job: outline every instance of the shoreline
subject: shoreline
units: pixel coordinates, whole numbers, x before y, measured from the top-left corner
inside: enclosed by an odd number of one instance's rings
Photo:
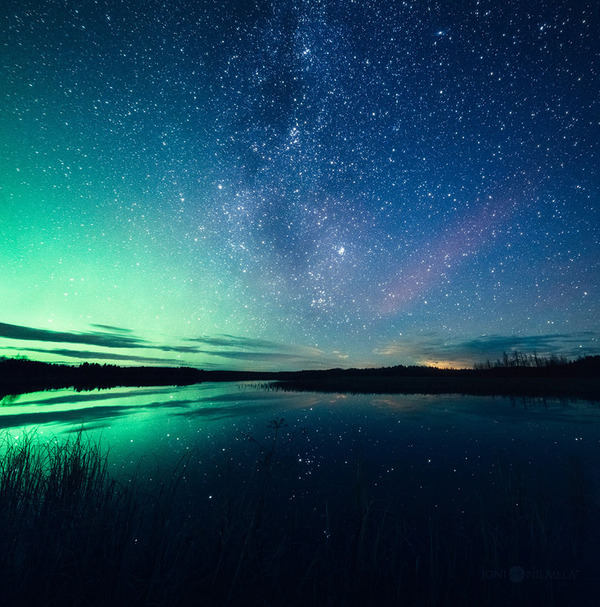
[[[463,394],[496,396],[566,398],[600,401],[600,355],[568,363],[538,367],[496,367],[484,369],[441,369],[433,367],[403,366],[372,369],[341,369],[269,372],[253,371],[202,370],[189,367],[126,367],[85,363],[75,366],[37,362],[24,359],[0,359],[0,397],[56,389],[74,389],[78,391],[124,387],[183,386],[211,382],[270,381],[273,389],[288,391],[332,392],[362,394]]]

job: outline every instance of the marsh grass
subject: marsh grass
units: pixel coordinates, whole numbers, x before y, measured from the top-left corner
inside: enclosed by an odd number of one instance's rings
[[[266,441],[245,436],[256,457],[236,477],[231,468],[220,480],[219,489],[207,500],[194,456],[191,452],[154,488],[138,474],[118,479],[109,476],[106,453],[80,433],[65,441],[38,442],[32,434],[16,442],[5,435],[0,464],[0,593],[3,605],[296,605],[301,606],[396,605],[585,605],[599,588],[594,574],[599,536],[597,495],[584,466],[572,457],[550,475],[515,462],[499,461],[494,476],[483,486],[473,488],[460,503],[448,501],[443,508],[433,509],[423,504],[401,507],[393,497],[383,498],[374,491],[369,462],[357,437],[354,443],[354,480],[327,495],[289,502],[280,492],[278,480],[295,473],[286,455],[291,435],[280,418],[271,423]],[[514,565],[537,578],[511,581],[509,572]]]

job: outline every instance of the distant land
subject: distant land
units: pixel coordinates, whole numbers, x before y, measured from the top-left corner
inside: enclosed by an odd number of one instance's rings
[[[77,365],[67,365],[39,362],[21,358],[0,358],[0,396],[54,389],[73,388],[77,390],[104,389],[121,386],[180,386],[212,382],[269,381],[272,388],[288,391],[299,391],[388,394],[442,394],[446,393],[465,394],[540,397],[578,398],[600,401],[600,356],[590,356],[571,361],[556,357],[541,359],[534,355],[526,356],[515,352],[493,363],[478,364],[472,369],[447,369],[425,366],[397,366],[380,368],[313,370],[290,372],[209,371],[188,367],[130,367],[84,363]]]

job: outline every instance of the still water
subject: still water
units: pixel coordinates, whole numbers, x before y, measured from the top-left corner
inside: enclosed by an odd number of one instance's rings
[[[149,388],[120,388],[82,392],[59,390],[6,397],[0,408],[0,427],[17,439],[33,431],[41,441],[68,436],[83,429],[91,440],[101,443],[113,472],[158,474],[173,469],[184,456],[210,467],[239,466],[261,459],[275,434],[269,422],[283,418],[285,425],[278,432],[277,453],[288,472],[281,489],[291,500],[302,494],[314,496],[355,479],[357,459],[368,478],[372,498],[392,496],[399,501],[436,509],[440,500],[450,500],[459,505],[472,489],[493,482],[499,468],[518,466],[537,475],[558,475],[574,459],[586,475],[586,483],[597,488],[600,475],[600,405],[584,401],[527,400],[457,395],[353,395],[280,392],[262,383],[208,383],[193,386]]]
[[[40,442],[66,439],[81,431],[106,452],[111,476],[140,488],[143,501],[152,509],[152,497],[175,478],[178,489],[170,511],[179,523],[201,520],[203,538],[209,529],[243,528],[247,504],[252,514],[246,537],[254,527],[258,511],[266,522],[258,538],[276,552],[287,549],[289,571],[282,577],[294,589],[294,571],[311,571],[317,556],[327,564],[323,571],[328,581],[332,572],[346,571],[348,553],[356,570],[370,570],[380,589],[399,587],[397,593],[413,592],[416,604],[437,604],[430,592],[434,586],[451,605],[461,596],[464,604],[527,604],[585,605],[600,592],[597,573],[600,505],[600,405],[584,401],[531,400],[453,395],[352,395],[280,392],[260,383],[208,383],[180,388],[122,388],[85,392],[63,390],[6,397],[0,407],[0,426],[6,439],[19,441],[33,434]],[[372,596],[372,586],[367,582],[367,597]]]

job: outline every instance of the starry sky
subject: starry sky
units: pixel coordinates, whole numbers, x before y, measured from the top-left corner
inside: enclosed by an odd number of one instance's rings
[[[7,0],[0,10],[0,355],[75,364],[84,361],[123,364],[186,364],[208,369],[288,369],[407,364],[469,365],[511,350],[574,356],[600,353],[600,128],[600,9],[596,1],[542,0],[363,1],[339,0],[210,1],[206,0]]]

